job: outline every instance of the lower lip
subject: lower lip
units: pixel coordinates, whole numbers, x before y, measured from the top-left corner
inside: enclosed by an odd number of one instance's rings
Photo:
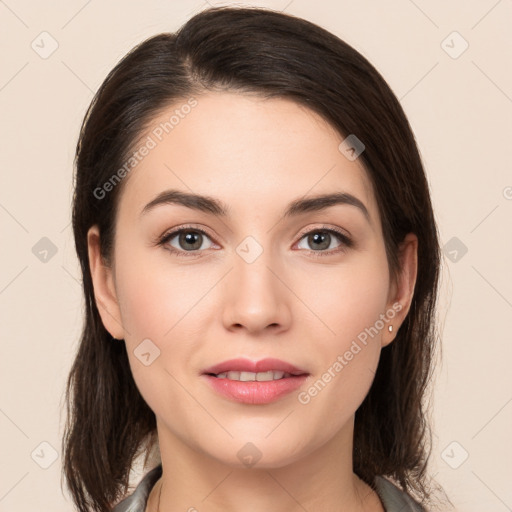
[[[271,381],[250,381],[246,382],[214,377],[211,375],[203,375],[215,391],[228,398],[241,403],[258,405],[270,403],[295,390],[303,384],[308,375],[295,376]]]

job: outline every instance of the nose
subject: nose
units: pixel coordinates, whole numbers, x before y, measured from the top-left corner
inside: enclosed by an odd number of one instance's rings
[[[275,334],[289,328],[291,317],[289,298],[293,295],[286,285],[286,278],[279,264],[271,260],[269,255],[270,251],[265,251],[250,263],[235,253],[233,268],[226,278],[222,317],[225,328],[232,331],[245,329],[248,333],[255,334],[260,333],[266,330]]]

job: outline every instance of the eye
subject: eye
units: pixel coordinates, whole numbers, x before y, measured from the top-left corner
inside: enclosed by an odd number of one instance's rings
[[[210,236],[203,230],[199,228],[185,226],[167,233],[160,238],[157,243],[165,248],[177,256],[192,257],[198,256],[201,251],[212,247],[212,243],[208,247],[203,246],[206,239],[211,241]],[[316,257],[327,256],[346,251],[347,248],[353,247],[353,241],[343,232],[333,228],[324,227],[312,230],[303,234],[300,239],[298,246],[301,250],[305,248],[300,246],[303,240],[314,249],[307,249]],[[338,245],[332,249],[333,235],[338,241]],[[331,250],[325,250],[331,248]]]
[[[158,242],[159,245],[166,246],[167,249],[178,256],[196,256],[195,252],[210,248],[209,246],[205,247],[204,244],[205,238],[210,239],[209,235],[204,231],[202,229],[189,227],[182,227],[182,228],[166,233]]]
[[[353,244],[352,240],[345,234],[337,229],[322,227],[322,228],[309,231],[302,236],[301,241],[303,240],[312,247],[315,249],[310,249],[310,252],[315,253],[313,257],[319,257],[331,255],[346,251],[347,248],[351,248]],[[325,249],[329,249],[333,240],[333,237],[339,241],[339,245],[333,248],[333,250],[326,251]],[[300,248],[304,248],[299,245],[297,246]]]

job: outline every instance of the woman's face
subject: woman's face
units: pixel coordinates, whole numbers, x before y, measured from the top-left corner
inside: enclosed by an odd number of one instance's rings
[[[125,340],[133,377],[143,397],[157,416],[160,439],[237,467],[257,458],[261,467],[275,467],[296,461],[333,441],[350,438],[353,416],[372,384],[382,346],[392,341],[406,311],[415,276],[405,288],[390,281],[380,220],[370,181],[358,157],[338,148],[343,139],[317,115],[284,98],[268,100],[234,93],[210,93],[190,102],[175,104],[153,120],[138,147],[137,162],[128,172],[118,208],[113,271],[102,274],[95,265],[94,228],[90,233],[90,250],[96,294],[105,326],[116,337]],[[272,357],[297,368],[302,377],[262,372],[255,382],[237,382],[237,374],[207,375],[237,369],[236,363],[212,370],[219,363],[240,358],[253,362]],[[287,370],[280,362],[274,362],[251,370]],[[317,196],[339,194],[339,201],[311,202]],[[166,235],[182,228],[181,234]]]

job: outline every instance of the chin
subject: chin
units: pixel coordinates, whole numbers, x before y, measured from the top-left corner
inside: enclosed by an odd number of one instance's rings
[[[211,457],[221,463],[234,469],[274,469],[284,467],[296,462],[307,455],[315,447],[311,446],[308,451],[305,446],[298,449],[297,446],[299,439],[297,439],[297,443],[292,443],[293,439],[288,436],[283,435],[279,436],[273,433],[269,436],[275,436],[273,440],[266,438],[267,434],[256,436],[247,435],[242,438],[231,439],[222,447],[218,446],[214,448],[220,448],[222,449],[207,450]],[[304,443],[304,438],[299,441]]]

